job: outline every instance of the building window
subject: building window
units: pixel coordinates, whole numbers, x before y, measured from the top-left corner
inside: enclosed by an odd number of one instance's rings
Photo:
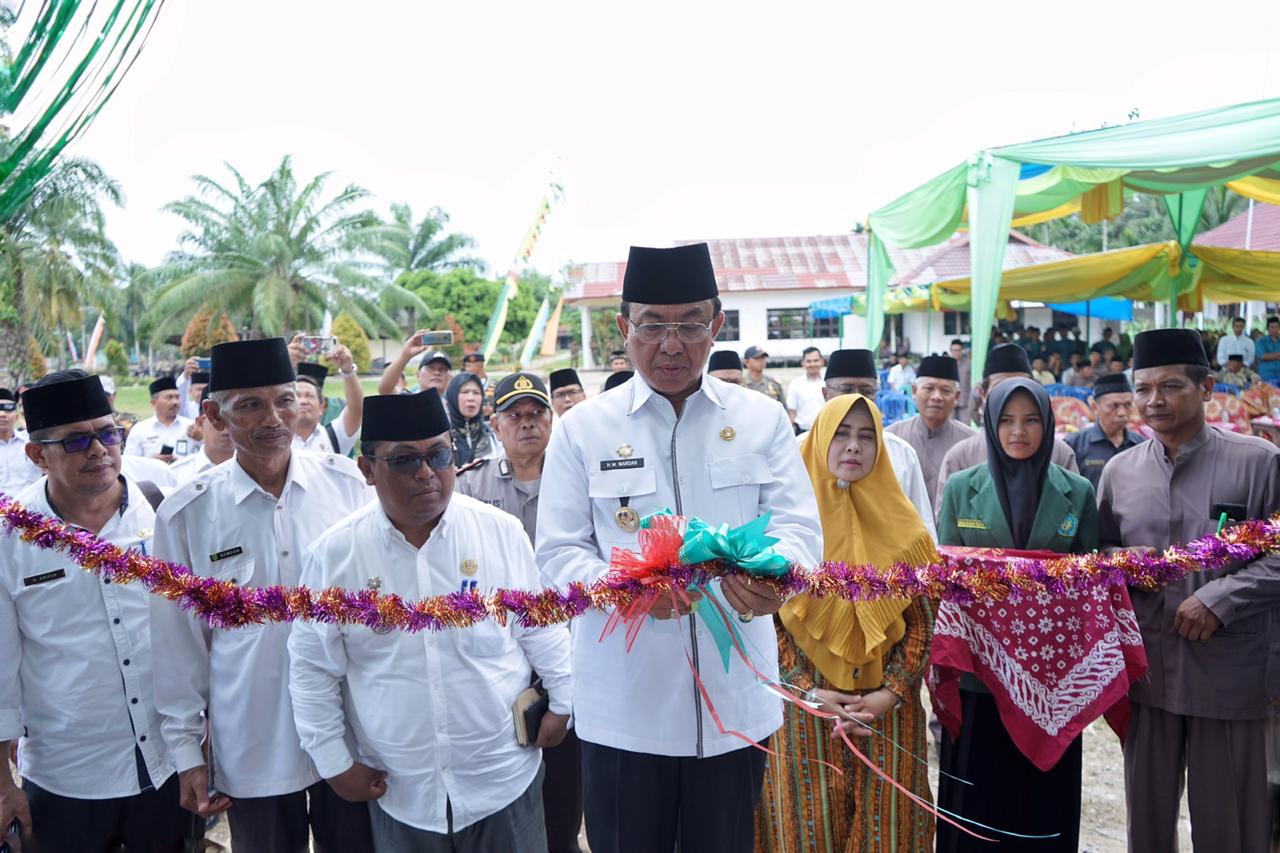
[[[809,321],[809,313],[807,308],[782,308],[767,310],[767,339],[775,340],[801,339],[807,337]]]
[[[809,337],[816,338],[838,338],[840,335],[840,316],[832,316],[830,317],[812,318],[810,325],[810,333]]]
[[[960,311],[961,312],[943,311],[943,333],[946,335],[965,335],[970,334],[971,330],[970,323],[970,316],[968,312]]]
[[[739,314],[739,310],[723,310],[724,322],[719,333],[716,338],[717,341],[737,341],[740,339]]]

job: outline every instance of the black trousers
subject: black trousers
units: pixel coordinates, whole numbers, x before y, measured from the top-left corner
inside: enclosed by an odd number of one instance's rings
[[[1020,752],[1005,728],[992,695],[961,689],[963,722],[959,737],[953,740],[944,729],[940,750],[940,770],[971,782],[971,787],[942,775],[939,782],[938,804],[951,812],[998,829],[1030,835],[1058,833],[1054,839],[1020,839],[970,827],[983,835],[1000,840],[996,844],[976,839],[939,820],[936,849],[940,853],[1077,853],[1081,807],[1082,739],[1078,736],[1052,769],[1043,772]]]
[[[305,789],[288,794],[257,798],[233,798],[233,804],[227,814],[234,853],[307,853],[313,832],[316,853],[372,853],[373,848],[367,803],[352,803],[340,798],[324,780]]]
[[[32,817],[32,837],[23,849],[29,853],[106,853],[122,846],[131,853],[182,853],[186,840],[195,832],[197,817],[179,806],[178,776],[175,772],[160,789],[152,789],[128,797],[94,800],[65,797],[46,790],[29,780],[22,782]]]
[[[542,790],[544,816],[549,853],[580,853],[579,836],[583,820],[582,752],[581,744],[573,728],[569,730],[565,739],[559,746],[542,750],[545,774]]]
[[[711,758],[673,757],[630,752],[583,741],[582,745],[584,798],[588,842],[593,853],[666,853],[677,849],[685,853],[751,853],[754,846],[754,812],[762,787],[766,753],[751,746]]]

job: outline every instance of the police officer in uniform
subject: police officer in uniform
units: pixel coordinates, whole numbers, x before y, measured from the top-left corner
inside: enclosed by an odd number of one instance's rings
[[[1097,489],[1105,466],[1115,455],[1146,440],[1143,435],[1127,428],[1134,409],[1134,396],[1128,379],[1123,373],[1100,376],[1093,387],[1094,395],[1090,402],[1095,422],[1087,428],[1068,435],[1062,440],[1074,451],[1080,471]]]
[[[634,376],[614,389],[575,406],[552,432],[543,476],[554,485],[539,501],[537,558],[544,577],[554,585],[593,581],[606,572],[613,547],[637,551],[641,517],[667,508],[713,525],[739,526],[771,511],[767,532],[781,554],[802,565],[813,566],[823,553],[817,507],[785,410],[761,394],[702,375],[710,349],[724,321],[708,246],[704,243],[669,249],[631,248],[616,322],[636,370]],[[597,853],[682,850],[745,853],[754,849],[754,812],[763,780],[765,753],[738,737],[764,742],[782,725],[781,706],[743,665],[724,669],[714,640],[688,605],[658,598],[634,646],[621,631],[600,639],[610,614],[593,611],[580,618],[573,637],[574,716],[582,746],[586,822],[590,848]],[[771,679],[779,666],[772,618],[783,603],[768,590],[736,575],[712,582],[708,589],[737,620],[757,667]],[[699,685],[713,698],[716,719],[704,702]]]
[[[532,373],[520,372],[503,378],[493,387],[495,411],[489,423],[504,448],[504,458],[478,459],[457,471],[456,491],[503,510],[519,519],[531,543],[535,543],[539,492],[546,449],[552,431],[551,400],[540,377]],[[575,732],[571,728],[561,745],[545,749],[543,755],[546,772],[542,790],[549,853],[579,853],[578,838],[583,816],[581,748]]]

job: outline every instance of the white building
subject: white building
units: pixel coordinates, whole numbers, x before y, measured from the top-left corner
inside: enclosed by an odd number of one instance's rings
[[[866,290],[867,238],[862,233],[824,236],[708,240],[726,320],[716,348],[742,351],[753,344],[765,348],[773,362],[797,361],[805,347],[816,346],[825,354],[836,348],[867,346],[865,318],[855,315],[813,318],[809,307],[816,301],[848,296]],[[565,301],[582,309],[583,367],[592,367],[590,314],[597,311],[617,312],[626,262],[580,264],[570,270]],[[962,234],[942,245],[921,249],[890,252],[897,273],[890,286],[929,284],[936,281],[969,275],[968,235]],[[969,338],[967,312],[931,311],[886,317],[885,326],[893,344],[906,337],[913,353],[942,352],[953,337]],[[1067,253],[1042,245],[1012,230],[1004,261],[1006,269],[1071,257]],[[702,241],[679,241],[679,245]]]

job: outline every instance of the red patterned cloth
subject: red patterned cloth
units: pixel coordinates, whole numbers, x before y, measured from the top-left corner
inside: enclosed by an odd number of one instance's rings
[[[955,738],[961,726],[960,674],[971,673],[993,694],[1004,725],[1020,751],[1039,768],[1049,771],[1088,724],[1103,715],[1122,741],[1130,714],[1127,696],[1130,685],[1147,671],[1147,661],[1138,625],[1126,586],[1011,598],[1001,602],[963,605],[942,601],[937,612],[928,680],[937,716]],[[939,549],[947,554],[988,563],[993,559],[1049,558],[1053,553],[948,547]]]

